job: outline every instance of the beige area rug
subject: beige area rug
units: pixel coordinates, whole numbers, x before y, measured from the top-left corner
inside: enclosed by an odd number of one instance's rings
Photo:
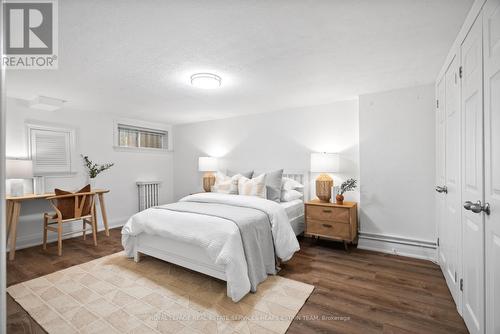
[[[277,276],[269,276],[267,280],[259,285],[257,293],[248,295],[238,303],[234,303],[226,295],[226,286],[225,282],[146,256],[138,263],[125,257],[121,252],[9,287],[8,293],[49,333],[240,333],[285,333],[290,324],[313,290],[314,286]]]

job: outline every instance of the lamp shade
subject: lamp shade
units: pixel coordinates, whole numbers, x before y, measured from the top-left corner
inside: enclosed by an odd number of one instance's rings
[[[218,168],[217,159],[213,157],[199,157],[199,161],[198,163],[199,167],[199,171],[204,172],[212,172],[217,171]]]
[[[334,172],[339,172],[339,155],[335,153],[311,153],[311,158],[310,163],[311,161],[310,171],[319,173]]]
[[[33,177],[33,165],[32,160],[16,159],[6,159],[6,179],[24,179]]]

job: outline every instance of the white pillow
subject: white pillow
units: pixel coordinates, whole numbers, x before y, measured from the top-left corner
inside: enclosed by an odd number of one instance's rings
[[[296,181],[290,178],[284,177],[282,179],[282,191],[285,190],[290,190],[303,189],[304,187],[305,186]]]
[[[231,177],[224,174],[225,173],[217,172],[216,177],[215,183],[212,188],[212,192],[218,193],[233,194],[238,194],[238,180],[242,177],[239,173]]]
[[[299,191],[295,190],[283,190],[281,194],[281,201],[284,202],[289,202],[298,199],[300,199],[304,196]]]
[[[265,173],[251,179],[241,176],[238,182],[238,192],[240,195],[255,196],[260,197],[266,199],[267,191],[266,193]]]

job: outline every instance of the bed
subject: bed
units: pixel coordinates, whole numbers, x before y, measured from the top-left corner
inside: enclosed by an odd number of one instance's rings
[[[258,284],[264,280],[267,275],[276,273],[276,260],[288,261],[299,248],[296,236],[304,231],[304,217],[303,200],[279,203],[251,196],[232,195],[208,193],[201,193],[188,196],[175,203],[169,204],[165,211],[162,206],[145,210],[131,217],[122,230],[122,241],[126,254],[138,262],[142,253],[223,280],[227,282],[227,294],[234,302],[238,301],[251,291],[255,291]],[[249,249],[251,243],[246,240],[244,244],[240,232],[241,226],[236,224],[240,215],[251,220],[254,216],[267,217],[267,224],[271,231],[274,251],[271,259],[263,241],[257,246]],[[304,184],[304,174],[293,174],[285,173],[284,176],[292,178]],[[258,240],[266,240],[262,231],[256,230],[254,238]],[[261,260],[260,271],[252,270],[250,262],[259,264]],[[254,248],[261,252],[246,262]],[[244,226],[255,226],[254,222]],[[204,211],[198,212],[200,206]],[[232,212],[233,216],[225,217]]]

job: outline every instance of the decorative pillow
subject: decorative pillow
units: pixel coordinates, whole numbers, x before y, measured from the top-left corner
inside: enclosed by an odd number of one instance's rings
[[[228,169],[226,174],[229,176],[233,176],[238,174],[245,177],[249,179],[251,179],[254,173],[254,171],[253,170],[242,173],[237,173],[233,171],[229,170]]]
[[[303,197],[302,193],[296,190],[282,190],[281,197],[281,202],[289,202],[297,199],[301,199]]]
[[[304,187],[305,186],[294,180],[290,178],[284,177],[282,179],[282,191],[285,190],[290,190],[303,189]]]
[[[238,192],[240,195],[255,196],[260,197],[266,199],[266,184],[265,182],[266,178],[266,174],[262,174],[254,178],[250,179],[244,177],[240,177],[238,184]]]
[[[225,173],[217,172],[216,177],[215,183],[212,188],[212,192],[218,193],[233,194],[238,194],[238,180],[242,177],[239,173],[231,177],[224,174]]]
[[[265,176],[266,182],[266,195],[268,200],[274,201],[279,203],[280,202],[282,181],[283,169],[265,173],[266,177]]]
[[[75,197],[70,197],[68,198],[57,199],[57,207],[61,213],[62,219],[66,219],[73,218],[75,214]],[[91,210],[91,205],[89,197],[86,197],[84,207],[82,211],[82,216],[89,215]],[[54,192],[56,196],[62,195],[73,194],[70,192],[55,188]],[[82,188],[76,193],[83,193],[90,192],[91,190],[90,184]],[[80,202],[83,199],[83,195],[79,199]]]

